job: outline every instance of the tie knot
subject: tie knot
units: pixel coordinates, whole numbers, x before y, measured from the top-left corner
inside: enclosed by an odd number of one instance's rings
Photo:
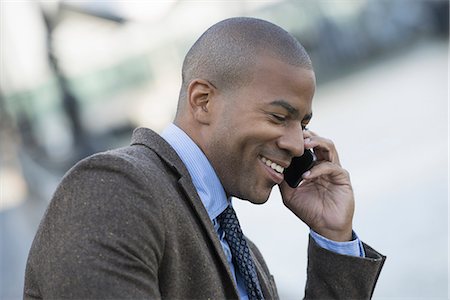
[[[231,205],[229,205],[217,218],[222,228],[222,229],[226,231],[225,228],[230,229],[235,229],[240,228],[240,225],[235,211]]]

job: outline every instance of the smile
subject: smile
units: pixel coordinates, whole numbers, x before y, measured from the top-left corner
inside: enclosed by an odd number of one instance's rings
[[[264,157],[261,156],[261,158],[262,162],[266,164],[267,166],[271,168],[277,172],[282,174],[284,170],[285,169],[281,166]]]

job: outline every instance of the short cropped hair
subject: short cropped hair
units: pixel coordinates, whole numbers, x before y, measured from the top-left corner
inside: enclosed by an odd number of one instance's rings
[[[260,19],[245,17],[238,17],[223,20],[206,30],[192,46],[185,57],[182,68],[182,83],[178,106],[178,112],[184,104],[188,85],[194,78],[201,78],[207,80],[215,86],[222,89],[236,88],[250,82],[252,78],[252,67],[256,62],[256,56],[265,54],[272,56],[288,64],[308,69],[312,69],[311,61],[306,51],[299,41],[284,29],[272,23]]]

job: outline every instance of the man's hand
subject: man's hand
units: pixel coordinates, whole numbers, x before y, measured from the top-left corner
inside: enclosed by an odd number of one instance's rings
[[[354,210],[354,196],[348,172],[341,167],[336,149],[332,141],[319,136],[310,131],[304,131],[305,145],[305,149],[313,149],[317,157],[317,161],[314,167],[303,175],[303,180],[297,188],[291,189],[285,181],[280,185],[280,189],[284,204],[314,231],[331,240],[342,242],[351,240],[352,234],[352,221]]]

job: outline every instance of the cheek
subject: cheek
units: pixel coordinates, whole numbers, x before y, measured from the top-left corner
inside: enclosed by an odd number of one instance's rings
[[[229,158],[234,162],[241,165],[235,166],[240,169],[245,169],[249,163],[251,168],[254,168],[254,163],[258,156],[269,149],[273,152],[277,144],[277,139],[283,134],[283,128],[278,125],[271,124],[266,120],[263,121],[255,122],[254,121],[252,126],[246,126],[245,130],[242,126],[239,130],[231,130],[226,139],[226,148],[233,157]]]
[[[240,136],[233,128],[222,132],[217,132],[217,135],[212,138],[209,150],[210,152],[208,156],[216,171],[220,175],[228,178],[222,178],[222,180],[231,181],[238,180],[241,176],[249,168],[251,157],[255,155],[254,147],[251,146],[252,140],[245,136]]]
[[[273,124],[264,116],[246,113],[244,110],[241,113],[237,112],[238,118],[231,117],[222,119],[222,122],[215,124],[215,128],[210,137],[210,155],[216,159],[216,163],[220,163],[222,169],[226,169],[230,168],[243,170],[248,167],[247,164],[252,164],[251,167],[254,168],[254,161],[265,147],[275,147],[277,138],[282,135],[283,128],[279,125]]]

